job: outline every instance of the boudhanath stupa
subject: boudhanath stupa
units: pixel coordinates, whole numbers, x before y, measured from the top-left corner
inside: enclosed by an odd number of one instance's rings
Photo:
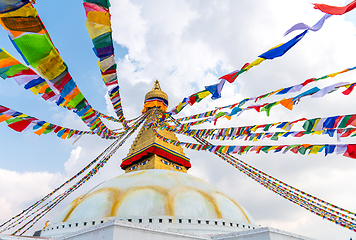
[[[309,238],[269,227],[262,227],[257,224],[243,206],[214,186],[202,180],[187,173],[191,166],[189,158],[185,155],[181,146],[174,146],[163,141],[157,137],[152,129],[142,127],[132,145],[126,158],[122,160],[121,167],[125,173],[99,184],[85,194],[80,196],[62,210],[58,216],[48,225],[41,230],[35,232],[35,236],[17,236],[0,234],[0,240],[15,239],[71,239],[75,240],[86,239],[105,239],[109,240],[128,239],[243,239],[256,240],[305,239]],[[144,110],[155,108],[165,110],[168,104],[168,95],[160,89],[159,81],[155,81],[152,91],[146,93]],[[159,134],[170,139],[177,139],[174,133],[162,129]]]

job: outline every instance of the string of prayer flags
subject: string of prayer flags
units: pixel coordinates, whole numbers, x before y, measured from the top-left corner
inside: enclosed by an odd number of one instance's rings
[[[317,9],[318,9],[325,13],[333,15],[342,15],[352,10],[356,7],[356,0],[353,1],[345,6],[341,7],[332,6],[324,4],[318,4],[314,3],[314,8]]]
[[[247,127],[231,128],[221,129],[220,131],[216,131],[216,129],[195,129],[179,128],[179,129],[168,127],[162,127],[162,129],[189,136],[198,136],[205,139],[212,140],[219,140],[223,141],[228,140],[234,140],[238,139],[246,141],[251,141],[255,142],[267,138],[271,140],[278,141],[280,137],[302,137],[306,135],[325,135],[331,137],[336,136],[339,142],[341,138],[350,137],[356,137],[356,128],[332,129],[326,129],[318,131],[310,130],[312,131],[299,131],[277,132],[253,132]]]
[[[215,111],[213,116],[206,119],[203,121],[197,121],[193,123],[186,123],[185,127],[186,126],[191,126],[200,124],[206,122],[206,120],[212,122],[216,123],[218,119],[224,117],[230,120],[233,115],[239,116],[244,111],[253,109],[259,112],[265,111],[268,117],[270,114],[271,108],[280,104],[290,110],[293,110],[293,106],[297,104],[303,97],[310,96],[313,98],[322,97],[329,93],[333,93],[334,92],[341,87],[348,88],[343,92],[344,96],[346,90],[348,95],[353,89],[356,83],[351,83],[353,84],[343,82],[341,83],[334,84],[321,89],[315,87],[304,92],[294,97],[287,99],[282,99],[282,100],[270,103],[266,103],[259,105],[252,105],[245,108],[235,107],[229,112],[217,112]]]
[[[300,190],[277,179],[265,173],[242,161],[227,153],[213,152],[218,156],[242,172],[270,190],[287,199],[320,216],[338,224],[354,230],[355,228],[355,224],[348,221],[350,220],[356,220],[352,217],[356,215],[356,214],[347,210],[334,205]],[[199,138],[200,137],[194,137],[198,142],[208,147],[212,145],[208,142]],[[350,214],[352,216],[347,216],[346,214]]]
[[[6,122],[8,127],[18,132],[22,132],[31,129],[33,130],[35,134],[39,135],[51,133],[55,133],[59,137],[63,139],[67,139],[74,138],[81,135],[88,134],[92,135],[95,133],[91,131],[81,131],[63,127],[40,120],[36,118],[14,110],[1,105],[0,106],[0,122]]]
[[[189,104],[191,106],[198,102],[199,102],[211,94],[208,90],[203,90],[199,92],[193,94],[187,98],[184,98],[182,102],[181,102],[171,110],[168,113],[172,115],[178,114],[179,112],[183,110],[183,108]]]
[[[356,220],[353,216],[356,216],[356,214],[352,212],[325,201],[305,192],[298,189],[275,178],[263,172],[227,153],[213,152],[218,156],[236,168],[268,189],[300,206],[313,213],[337,224],[352,230],[356,232],[356,227],[355,223],[351,222]],[[208,147],[212,145],[208,142],[198,137],[194,137],[198,142]]]
[[[105,154],[113,147],[115,143],[112,143],[108,148],[104,150],[101,154],[82,169],[73,176],[58,187],[48,194],[41,199],[36,202],[20,213],[16,215],[7,221],[0,225],[0,228],[5,226],[5,225],[9,224],[10,225],[0,231],[0,233],[4,232],[18,225],[17,223],[20,221],[22,222],[26,220],[29,216],[25,217],[25,215],[29,215],[28,213],[38,206],[57,192],[82,174],[87,170],[94,164]],[[17,219],[15,222],[13,220]]]
[[[217,109],[209,111],[206,112],[193,115],[189,116],[176,119],[179,122],[183,121],[187,121],[197,119],[209,117],[215,115],[215,113],[219,110]]]
[[[37,203],[38,208],[35,211],[33,207],[28,210],[30,211],[32,210],[31,214],[29,214],[23,219],[18,219],[7,228],[9,229],[24,223],[24,225],[17,229],[13,234],[14,235],[18,233],[22,235],[28,231],[35,224],[46,214],[58,204],[81,186],[90,180],[93,176],[97,174],[98,172],[108,161],[116,152],[126,141],[138,128],[143,122],[146,119],[144,118],[139,119],[132,128],[125,130],[125,134],[120,136],[123,137],[127,133],[124,139],[119,142],[120,139],[116,139],[116,141],[106,150],[97,158],[101,159],[89,172],[76,183],[74,184],[63,193],[60,194],[50,201],[40,207],[39,207]],[[15,218],[15,217],[4,223],[9,225],[9,222]],[[30,220],[25,223],[23,222],[30,217],[32,217]],[[23,214],[21,213],[16,216],[20,216]],[[36,213],[37,213],[34,217],[31,216]]]
[[[0,23],[8,33],[12,42],[23,58],[25,62],[35,68],[38,73],[45,79],[49,80],[51,84],[60,96],[58,102],[70,109],[72,109],[81,117],[86,114],[95,113],[79,89],[69,73],[67,67],[60,56],[58,51],[54,46],[36,10],[30,2],[20,8],[12,11],[0,14]],[[82,118],[82,119],[88,126],[92,130],[103,138],[111,138],[115,136],[95,114],[89,122]]]
[[[117,71],[117,67],[114,56],[114,51],[111,26],[111,16],[109,10],[110,4],[108,0],[103,1],[91,0],[84,0],[83,5],[85,9],[87,20],[86,26],[93,43],[94,47],[93,49],[96,55],[99,59],[98,63],[100,68],[102,77],[105,84],[108,88],[108,94],[112,103],[114,110],[124,127],[128,127],[125,119],[123,113],[119,89]]]
[[[312,83],[332,77],[334,77],[340,74],[355,70],[356,66],[351,68],[348,68],[340,71],[317,78],[311,78],[306,80],[302,83],[288,87],[279,89],[259,96],[255,97],[246,98],[239,102],[229,105],[223,107],[219,107],[213,110],[207,112],[180,118],[176,120],[181,121],[187,121],[192,119],[196,119],[211,116],[216,114],[218,110],[226,108],[234,109],[236,107],[241,107],[246,103],[253,100],[256,102],[263,99],[270,97],[274,95],[283,95],[288,93],[292,93],[301,91],[304,87],[311,83]],[[347,89],[342,94],[346,95],[350,94],[354,88],[356,84],[350,84],[350,86],[346,85]],[[284,100],[280,101],[283,106],[290,108],[291,101]]]
[[[197,136],[208,139],[231,140],[239,138],[243,136],[253,137],[253,139],[247,139],[252,141],[261,140],[265,137],[271,138],[273,140],[278,140],[279,136],[285,137],[289,136],[300,137],[307,134],[326,134],[332,137],[336,134],[338,138],[351,136],[352,138],[354,135],[353,128],[345,129],[350,126],[356,127],[356,114],[351,114],[349,115],[343,115],[320,118],[307,119],[303,118],[291,121],[280,122],[247,126],[223,128],[201,129],[188,129],[192,126],[198,125],[202,123],[201,121],[208,121],[207,119],[196,121],[195,122],[179,124],[175,126],[164,125],[160,128],[180,134],[190,134],[190,136]],[[304,124],[302,126],[305,131],[294,132],[290,132],[294,125],[299,122]],[[272,127],[276,127],[277,129],[281,129],[288,132],[279,132],[271,134],[272,133],[267,133]],[[258,129],[264,131],[264,133],[257,133]]]
[[[73,108],[73,102],[75,98],[71,100],[71,98],[80,90],[76,87],[72,92],[67,98],[62,98],[60,94],[57,94],[58,90],[54,88],[52,82],[38,76],[33,70],[23,65],[12,56],[8,53],[5,50],[1,49],[0,54],[0,72],[4,72],[0,76],[5,79],[10,78],[14,79],[19,85],[24,85],[24,89],[29,89],[36,95],[40,93],[43,99],[56,102],[58,106],[64,107],[68,109],[73,109],[77,111],[82,108],[88,112],[86,115],[89,113],[94,113],[95,111],[90,107],[86,101],[82,102],[82,106],[77,104],[77,108]],[[83,118],[81,119],[90,127],[94,126],[94,121],[92,124],[87,118]],[[108,138],[107,132],[101,132],[103,137]],[[19,69],[19,67],[21,71],[13,71],[10,69]],[[80,117],[82,112],[76,112]],[[99,124],[101,129],[105,130],[105,128]],[[82,93],[78,96],[82,97]],[[97,131],[99,134],[99,129]],[[98,124],[97,121],[95,123]]]
[[[236,145],[209,145],[196,144],[169,139],[161,135],[155,131],[155,135],[161,140],[167,143],[177,146],[183,146],[189,149],[200,151],[199,150],[214,152],[233,154],[237,154],[241,155],[245,153],[252,152],[260,153],[262,151],[268,153],[272,151],[275,153],[280,152],[287,153],[288,151],[292,152],[296,154],[298,153],[304,155],[308,152],[308,154],[316,154],[324,150],[325,156],[332,153],[336,152],[336,154],[343,154],[343,156],[351,158],[356,159],[356,144],[320,144],[316,145],[312,144],[304,144],[282,145],[248,145],[250,146],[242,145],[244,146]]]
[[[318,198],[315,197],[291,186],[247,164],[240,160],[239,160],[228,154],[223,154],[216,152],[215,154],[217,155],[237,169],[245,174],[268,189],[286,199],[321,217],[339,225],[349,229],[356,232],[356,227],[355,222],[354,213]]]
[[[334,92],[341,87],[348,88],[342,93],[346,96],[345,91],[349,94],[353,89],[356,83],[351,84],[346,82],[342,82],[338,83],[320,89],[317,87],[312,88],[294,97],[287,99],[282,99],[282,100],[270,103],[266,103],[259,105],[253,105],[243,108],[235,107],[236,109],[233,108],[231,112],[218,112],[214,117],[212,121],[216,122],[218,118],[225,117],[230,120],[232,115],[240,115],[244,111],[254,109],[258,112],[265,111],[268,117],[273,106],[281,105],[290,110],[293,110],[293,106],[299,103],[302,98],[309,96],[312,98],[316,98],[323,97],[327,94]]]
[[[296,24],[290,28],[290,29],[285,32],[285,36],[292,32],[296,30],[306,30],[304,29],[310,30],[315,32],[316,31],[320,30],[324,24],[326,20],[327,19],[332,15],[327,13],[315,24],[315,25],[311,27],[304,23],[300,23]]]
[[[307,32],[309,30],[305,30],[304,32],[298,35],[287,42],[285,43],[280,44],[270,49],[266,52],[260,55],[258,59],[257,59],[253,62],[249,64],[245,64],[241,70],[232,72],[219,78],[220,79],[224,79],[232,84],[238,76],[242,73],[246,72],[251,69],[251,68],[260,64],[265,60],[268,59],[274,59],[274,58],[282,56],[289,50],[298,42],[302,39]]]

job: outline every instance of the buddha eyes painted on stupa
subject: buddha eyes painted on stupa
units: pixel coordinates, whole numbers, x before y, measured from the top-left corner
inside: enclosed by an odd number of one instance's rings
[[[183,169],[179,166],[175,165],[173,165],[175,169],[180,170],[181,170]]]
[[[139,166],[135,165],[133,166],[128,170],[132,170],[131,171],[136,169],[136,168]]]
[[[141,165],[146,165],[149,161],[150,160],[146,160],[142,162],[141,161]]]
[[[163,164],[164,163],[165,165],[169,165],[171,164],[167,161],[163,159],[161,160]]]

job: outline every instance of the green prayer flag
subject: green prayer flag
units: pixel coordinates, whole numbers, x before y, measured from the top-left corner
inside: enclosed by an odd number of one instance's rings
[[[279,133],[276,133],[269,139],[273,140],[278,141],[278,139]]]
[[[272,103],[268,104],[262,108],[261,109],[260,111],[266,111],[267,116],[270,116],[270,111],[273,106],[277,105],[277,102]]]
[[[303,125],[303,129],[305,129],[305,131],[309,132],[313,130],[315,122],[317,119],[312,119],[305,121]]]
[[[70,101],[69,100],[68,106],[71,106],[72,108],[76,108],[76,107],[84,98],[83,94],[81,93],[79,93],[79,94]]]
[[[264,128],[263,130],[266,131],[268,131],[271,127],[273,124],[267,124]]]
[[[338,128],[346,128],[347,123],[349,120],[353,115],[346,115],[342,120],[339,125]]]
[[[270,146],[266,146],[264,147],[260,150],[266,153],[268,153],[268,150],[272,147]]]
[[[92,40],[92,41],[96,50],[97,49],[103,48],[109,46],[113,44],[112,37],[112,36],[111,32],[108,32],[101,35],[100,35]]]
[[[305,155],[307,148],[306,148],[303,146],[301,146],[298,150],[299,153],[303,155]]]
[[[40,34],[27,34],[23,36],[15,39],[14,38],[14,42],[20,50],[23,55],[31,66],[36,67],[38,66],[37,62],[43,59],[49,55],[50,51],[54,49],[54,47],[48,36],[45,33],[44,35]]]

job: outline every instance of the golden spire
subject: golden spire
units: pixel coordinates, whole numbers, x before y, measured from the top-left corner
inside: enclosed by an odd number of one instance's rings
[[[168,103],[168,95],[164,92],[162,91],[158,80],[156,80],[152,89],[152,90],[145,95],[145,101],[150,98],[157,97],[158,97],[165,99]]]
[[[153,107],[157,107],[162,109],[165,113],[167,111],[168,103],[168,95],[164,92],[162,91],[158,80],[156,80],[152,89],[152,90],[145,95],[144,108],[142,111],[142,113],[146,112],[149,109]]]
[[[186,157],[181,146],[176,146],[165,142],[160,139],[154,134],[154,130],[151,128],[147,129],[141,128],[132,145],[126,158],[124,158],[121,167],[127,172],[148,169],[162,169],[186,172],[191,167],[189,158]],[[162,91],[158,80],[156,80],[151,91],[146,94],[143,113],[144,112],[151,108],[159,108],[165,112],[168,104],[168,97],[166,93]],[[162,136],[174,140],[178,140],[174,133],[163,130],[159,130],[158,133]]]

